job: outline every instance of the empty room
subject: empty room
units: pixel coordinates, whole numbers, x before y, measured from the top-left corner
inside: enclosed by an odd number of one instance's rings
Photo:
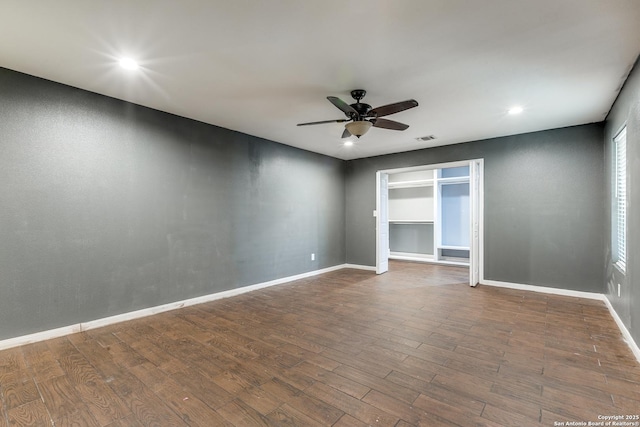
[[[640,129],[640,1],[631,0],[367,0],[239,0],[0,1],[0,426],[397,426],[640,426]]]

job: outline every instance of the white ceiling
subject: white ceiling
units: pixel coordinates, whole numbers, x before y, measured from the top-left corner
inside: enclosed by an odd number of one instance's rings
[[[342,159],[350,159],[586,123],[603,121],[640,50],[640,0],[171,0],[67,0],[45,1],[0,0],[0,66]],[[342,147],[343,123],[296,127],[301,122],[344,118],[344,114],[325,99],[331,94],[351,103],[350,90],[360,88],[369,92],[364,100],[373,107],[414,98],[421,106],[387,117],[411,125],[403,132],[373,128],[351,148]],[[138,59],[143,69],[131,73],[116,65],[121,55]],[[526,110],[519,116],[507,116],[506,110],[517,103]],[[414,138],[434,134],[436,141],[419,143]]]

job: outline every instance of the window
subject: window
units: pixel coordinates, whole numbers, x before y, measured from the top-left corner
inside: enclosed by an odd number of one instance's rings
[[[615,264],[622,272],[625,272],[627,247],[626,236],[627,232],[626,227],[627,206],[626,193],[626,126],[617,135],[614,139],[615,159],[614,178],[615,182],[614,195],[613,224],[612,236],[613,238],[613,252]]]

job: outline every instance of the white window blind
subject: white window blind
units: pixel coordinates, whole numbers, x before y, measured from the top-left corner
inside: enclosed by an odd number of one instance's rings
[[[615,208],[614,212],[615,218],[615,224],[614,237],[615,242],[614,246],[616,259],[616,265],[624,272],[626,268],[626,218],[627,214],[626,185],[626,166],[627,162],[626,155],[626,126],[618,134],[614,139],[615,147]]]

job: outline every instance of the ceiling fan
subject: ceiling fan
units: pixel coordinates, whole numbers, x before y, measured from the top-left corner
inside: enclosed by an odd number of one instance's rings
[[[375,127],[393,130],[403,131],[409,127],[409,125],[379,117],[386,116],[418,106],[418,102],[412,99],[404,101],[373,108],[368,104],[359,102],[366,95],[366,91],[362,89],[351,90],[351,95],[357,102],[350,105],[339,98],[331,96],[326,97],[330,102],[346,114],[347,119],[340,119],[311,122],[298,124],[298,126],[312,125],[330,123],[346,123],[342,138],[346,138],[355,135],[358,139],[367,132],[371,127]]]

